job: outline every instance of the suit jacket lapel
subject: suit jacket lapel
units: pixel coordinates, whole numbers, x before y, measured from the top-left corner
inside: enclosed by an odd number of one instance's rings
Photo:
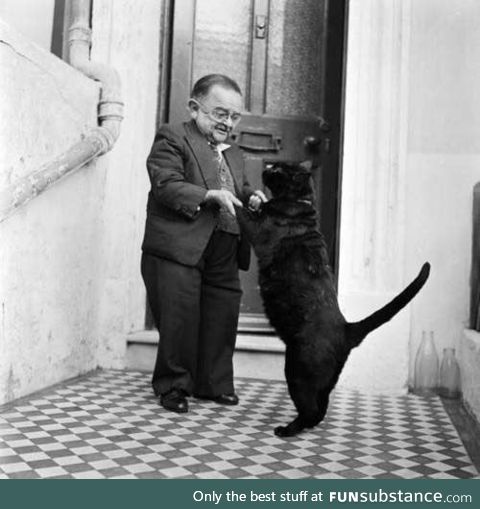
[[[210,147],[205,137],[198,129],[194,121],[193,120],[184,124],[186,133],[186,139],[192,150],[197,161],[199,169],[203,177],[207,189],[218,189],[220,188],[218,180],[218,164],[215,153]]]

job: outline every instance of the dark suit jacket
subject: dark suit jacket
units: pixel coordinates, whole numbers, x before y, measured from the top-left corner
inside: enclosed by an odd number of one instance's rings
[[[216,225],[218,207],[202,204],[208,189],[220,189],[217,173],[218,164],[215,159],[215,155],[193,120],[187,123],[162,126],[157,133],[147,163],[147,167],[151,184],[147,205],[147,215],[144,239],[142,246],[143,251],[154,255],[172,260],[182,264],[193,266],[197,264]],[[233,177],[237,196],[241,201],[246,202],[252,192],[245,173],[243,156],[237,145],[233,145],[223,152]],[[249,267],[250,249],[242,235],[239,247],[239,267],[245,270]]]

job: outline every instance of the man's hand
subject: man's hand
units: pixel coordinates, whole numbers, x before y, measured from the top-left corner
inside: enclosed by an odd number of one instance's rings
[[[262,203],[268,202],[267,201],[267,199],[264,193],[260,190],[257,190],[250,196],[248,204],[248,208],[254,211],[258,211],[260,208]]]
[[[226,190],[208,190],[205,196],[205,202],[214,202],[221,206],[225,206],[228,212],[234,216],[236,216],[235,212],[234,205],[241,207],[243,206],[241,201],[233,195],[230,191]]]

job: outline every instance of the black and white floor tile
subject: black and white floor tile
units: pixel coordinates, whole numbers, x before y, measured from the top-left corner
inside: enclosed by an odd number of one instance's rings
[[[279,478],[292,479],[303,478],[354,479],[369,478],[407,479],[418,478],[478,478],[478,474],[439,398],[372,396],[341,390],[335,392],[326,420],[316,428],[291,438],[281,439],[274,436],[273,428],[290,420],[295,413],[284,383],[279,381],[240,379],[235,384],[242,402],[236,407],[224,407],[208,401],[190,399],[190,413],[178,415],[163,410],[151,392],[148,373],[113,371],[98,372],[67,382],[0,408],[0,479],[24,478],[201,478]]]

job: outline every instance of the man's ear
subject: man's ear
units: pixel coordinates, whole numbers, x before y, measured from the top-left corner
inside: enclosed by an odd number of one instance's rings
[[[312,167],[312,162],[311,160],[307,160],[300,163],[299,164],[300,167],[308,171],[311,171]]]
[[[190,98],[187,104],[187,109],[192,117],[193,118],[195,118],[198,112],[199,108],[198,104],[191,98]]]

